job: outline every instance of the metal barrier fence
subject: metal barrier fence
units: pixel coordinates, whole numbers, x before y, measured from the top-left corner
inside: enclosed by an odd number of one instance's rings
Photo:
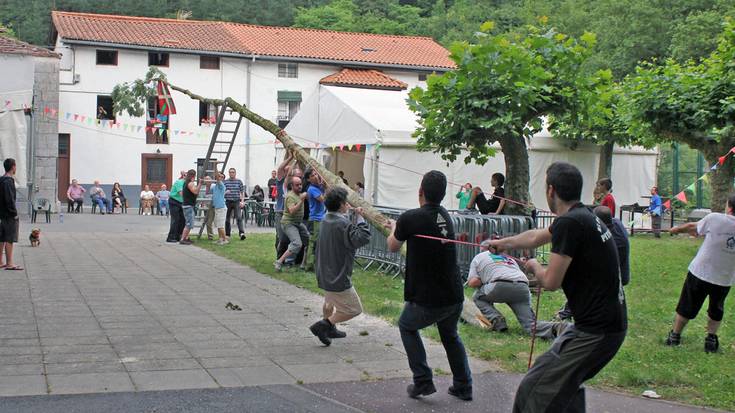
[[[478,244],[487,238],[512,236],[536,227],[533,218],[525,216],[481,215],[477,212],[461,211],[450,211],[455,233],[455,238],[460,241]],[[363,269],[368,269],[377,263],[379,271],[383,271],[396,277],[402,274],[405,269],[405,258],[398,252],[392,253],[387,250],[387,239],[383,234],[371,225],[371,242],[357,251],[356,256],[367,261]],[[457,244],[457,261],[461,274],[466,278],[472,259],[480,252],[479,247],[473,245]],[[387,217],[396,220],[405,210],[393,208],[377,207],[379,211]],[[530,257],[535,256],[535,251],[527,251],[515,250],[507,253],[517,257]]]

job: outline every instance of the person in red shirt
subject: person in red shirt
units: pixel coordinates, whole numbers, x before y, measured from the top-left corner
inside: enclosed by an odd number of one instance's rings
[[[612,213],[613,218],[616,212],[615,205],[615,200],[611,192],[612,186],[612,182],[610,178],[602,178],[597,183],[597,191],[601,194],[602,198],[600,205],[608,207]]]

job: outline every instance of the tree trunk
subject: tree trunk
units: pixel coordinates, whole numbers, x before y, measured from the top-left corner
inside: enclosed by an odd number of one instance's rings
[[[597,180],[604,178],[611,178],[612,173],[612,160],[614,148],[614,142],[608,142],[600,146],[599,164],[597,176]]]
[[[313,158],[287,135],[285,131],[272,122],[258,115],[229,97],[222,100],[205,98],[195,94],[188,90],[181,88],[169,83],[170,88],[180,92],[194,99],[217,106],[225,105],[260,127],[274,135],[284,146],[287,150],[292,152],[297,160],[303,164],[311,166],[324,180],[329,187],[341,187],[347,190],[349,204],[355,207],[363,207],[365,219],[387,237],[390,231],[384,226],[388,219],[375,209],[348,186],[337,176],[333,174]]]
[[[719,165],[719,157],[723,155],[735,145],[735,138],[730,138],[723,141],[716,145],[709,145],[702,149],[702,153],[710,166],[718,162],[717,170],[709,172],[710,178],[710,184],[712,191],[712,195],[710,207],[713,212],[724,212],[726,207],[728,196],[733,193],[733,184],[735,177],[735,154],[729,154],[726,159],[723,165]]]
[[[505,139],[500,141],[501,149],[503,153],[506,168],[505,179],[505,197],[519,203],[510,202],[506,201],[504,213],[515,215],[528,215],[530,212],[528,207],[517,203],[530,204],[529,186],[530,176],[529,157],[525,141],[522,137]]]

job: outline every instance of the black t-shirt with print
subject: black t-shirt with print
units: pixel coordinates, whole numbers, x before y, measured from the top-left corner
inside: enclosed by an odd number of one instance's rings
[[[451,239],[455,238],[453,224],[447,211],[439,205],[433,204],[426,204],[420,208],[406,211],[398,218],[394,235],[397,240],[407,242],[406,272],[405,277],[404,300],[428,307],[441,307],[463,302],[464,298],[462,284],[456,260],[456,251],[455,244],[422,238],[413,236],[418,234]]]
[[[557,217],[550,228],[552,239],[551,252],[573,258],[563,279],[562,286],[568,301],[577,328],[582,331],[595,334],[621,332],[627,330],[627,312],[624,293],[621,282],[616,246],[612,234],[590,209],[579,203],[562,216]]]

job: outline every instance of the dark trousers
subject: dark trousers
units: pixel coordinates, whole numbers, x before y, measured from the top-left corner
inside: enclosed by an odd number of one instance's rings
[[[167,241],[180,241],[181,237],[184,227],[185,223],[182,205],[182,203],[170,197],[169,203],[170,213],[170,229],[167,237]]]
[[[76,212],[80,212],[80,211],[83,206],[83,198],[77,198],[72,201],[68,201],[74,206],[73,211]]]
[[[433,381],[432,371],[427,362],[427,357],[419,331],[424,328],[436,323],[450,366],[453,376],[453,385],[458,388],[466,388],[472,385],[471,373],[465,349],[457,330],[457,324],[463,308],[462,303],[436,308],[425,307],[411,302],[406,302],[398,323],[402,341],[408,358],[409,366],[412,370],[414,383],[418,384]]]
[[[227,209],[225,225],[225,230],[226,236],[230,237],[231,231],[231,222],[233,212],[237,223],[239,234],[244,234],[243,221],[240,206],[239,200],[227,200],[226,205]]]
[[[656,238],[660,238],[660,237],[662,218],[660,215],[651,215],[653,233]]]
[[[593,377],[612,360],[624,341],[626,332],[602,334],[585,333],[570,325],[554,342],[549,350],[538,358],[522,380],[516,394],[513,409],[513,413],[530,412],[585,412],[585,392],[583,383]]]

